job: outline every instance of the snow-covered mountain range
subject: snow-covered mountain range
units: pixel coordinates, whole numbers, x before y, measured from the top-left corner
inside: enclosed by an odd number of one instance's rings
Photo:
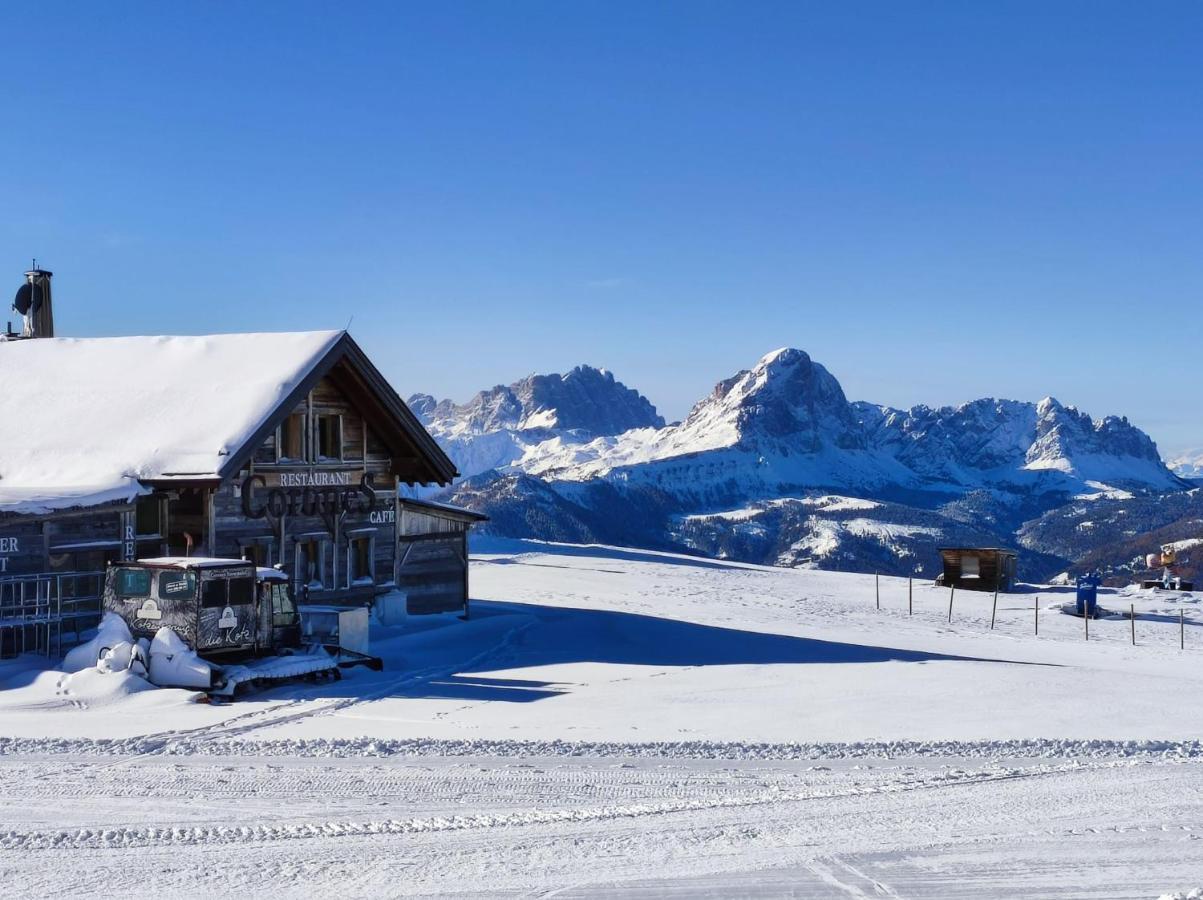
[[[1174,454],[1166,463],[1175,473],[1184,478],[1203,479],[1203,448],[1198,448]]]
[[[564,375],[530,375],[511,385],[482,390],[466,403],[458,405],[449,400],[436,401],[431,395],[415,394],[406,402],[454,459],[463,477],[519,464],[530,449],[549,441],[580,442],[641,428],[662,428],[666,423],[646,397],[616,381],[612,373],[588,366],[579,366]]]
[[[802,350],[786,348],[767,354],[752,367],[723,380],[678,423],[666,426],[650,402],[603,370],[581,366],[565,375],[534,376],[480,393],[463,406],[417,394],[409,404],[452,455],[466,480],[454,490],[454,499],[494,515],[493,530],[517,536],[604,541],[674,548],[784,565],[901,570],[931,563],[935,546],[946,542],[1015,543],[1022,524],[1068,503],[1178,492],[1190,486],[1163,464],[1153,440],[1122,417],[1093,418],[1050,397],[1035,403],[982,398],[956,407],[897,409],[847,399],[837,379]],[[1045,555],[1039,546],[1028,549],[1045,569],[1073,561],[1063,553]]]

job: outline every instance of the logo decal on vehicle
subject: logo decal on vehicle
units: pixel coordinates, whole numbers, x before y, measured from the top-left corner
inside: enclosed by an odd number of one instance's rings
[[[160,620],[162,617],[162,613],[154,599],[148,598],[143,603],[136,613],[136,618],[152,620]]]

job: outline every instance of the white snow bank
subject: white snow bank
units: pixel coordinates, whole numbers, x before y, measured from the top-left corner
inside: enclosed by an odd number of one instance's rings
[[[65,656],[61,667],[64,672],[73,673],[86,669],[96,667],[105,651],[121,644],[131,644],[132,636],[124,620],[115,613],[105,612],[98,627],[96,636],[87,642],[71,649]]]
[[[158,630],[150,644],[150,678],[157,686],[209,688],[211,684],[211,666],[198,657],[170,627],[163,627]]]
[[[277,404],[302,381],[343,332],[75,339],[53,338],[0,344],[0,382],[11,385],[34,382],[37,389],[4,391],[0,396],[0,420],[21,424],[7,431],[0,447],[0,511],[29,513],[129,498],[144,492],[138,479],[214,474],[264,421]],[[116,408],[110,400],[118,395],[124,400]]]
[[[80,709],[116,703],[132,695],[156,689],[144,677],[131,670],[119,670],[107,671],[94,667],[64,676],[60,675],[56,686],[56,695]]]

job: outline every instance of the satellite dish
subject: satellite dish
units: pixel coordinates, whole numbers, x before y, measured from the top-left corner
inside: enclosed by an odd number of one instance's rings
[[[27,282],[18,289],[12,306],[20,315],[25,316],[36,313],[41,309],[43,298],[43,291],[40,285]]]

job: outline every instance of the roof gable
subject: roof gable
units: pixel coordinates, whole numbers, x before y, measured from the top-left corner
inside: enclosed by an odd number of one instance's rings
[[[255,431],[222,464],[218,473],[223,478],[234,475],[249,462],[255,451],[316,384],[328,376],[359,411],[376,434],[390,449],[396,474],[407,483],[426,483],[449,484],[458,474],[453,463],[354,340],[344,332],[329,350],[276,406]]]

